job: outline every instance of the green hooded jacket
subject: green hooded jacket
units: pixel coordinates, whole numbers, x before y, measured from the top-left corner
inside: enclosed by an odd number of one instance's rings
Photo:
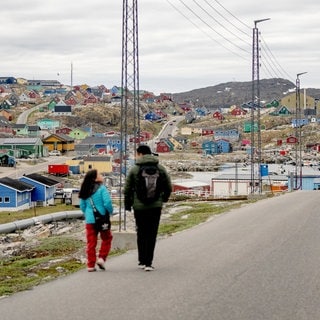
[[[124,190],[124,194],[125,210],[130,211],[132,207],[135,210],[141,210],[155,208],[161,208],[164,202],[167,202],[169,198],[172,191],[171,179],[166,170],[160,163],[159,165],[159,160],[157,156],[146,154],[136,160],[136,164],[131,168],[126,179]],[[137,183],[139,170],[141,165],[147,165],[154,164],[158,165],[161,177],[163,177],[162,182],[162,190],[160,198],[149,204],[145,204],[141,202],[138,198],[135,190],[135,186]]]

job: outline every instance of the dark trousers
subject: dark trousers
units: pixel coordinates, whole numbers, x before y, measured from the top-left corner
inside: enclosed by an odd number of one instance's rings
[[[138,257],[139,263],[147,266],[151,266],[153,261],[155,245],[156,245],[156,241],[160,219],[161,213],[161,208],[154,208],[146,210],[135,210],[134,214],[136,225],[137,237]]]

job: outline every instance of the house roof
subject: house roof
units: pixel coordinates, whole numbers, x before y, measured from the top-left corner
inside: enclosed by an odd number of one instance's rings
[[[15,137],[17,138],[8,138],[0,139],[0,144],[5,145],[42,145],[42,143],[41,139],[37,137],[33,138],[21,138]]]
[[[26,175],[23,176],[29,179],[40,183],[50,187],[51,186],[53,186],[59,184],[60,182],[51,178],[35,173],[30,174]]]
[[[110,156],[88,156],[83,159],[86,163],[88,161],[99,162],[103,161],[107,162],[110,162],[112,157]]]
[[[216,176],[213,178],[211,179],[216,181],[219,180],[243,180],[248,181],[246,180],[251,180],[251,176],[250,174],[246,174],[240,173],[236,175],[235,173],[223,173],[223,174]],[[288,181],[288,177],[285,175],[273,175],[269,174],[269,176],[264,177],[260,177],[262,178],[262,180],[282,181]]]
[[[12,124],[12,127],[15,128],[22,128],[22,129],[27,127],[27,125],[25,124]]]
[[[18,191],[31,191],[35,187],[30,184],[26,183],[16,179],[8,178],[10,177],[6,177],[4,178],[0,178],[0,184],[1,184],[14,189]]]
[[[44,139],[44,141],[46,141],[52,137],[55,137],[60,140],[70,142],[74,142],[74,138],[71,137],[67,135],[60,133],[59,134],[55,133],[57,134],[52,134]]]
[[[184,181],[173,181],[173,185],[180,186],[187,188],[205,187],[210,186],[210,184],[205,182],[192,180],[188,180]]]

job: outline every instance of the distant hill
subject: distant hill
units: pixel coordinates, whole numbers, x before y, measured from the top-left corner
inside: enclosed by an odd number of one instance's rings
[[[241,105],[244,103],[252,100],[252,81],[246,82],[230,82],[204,88],[194,90],[186,92],[173,94],[173,98],[175,102],[192,101],[195,105],[204,106],[210,108],[225,107],[229,107],[232,105]],[[295,83],[285,79],[277,78],[265,79],[260,80],[260,100],[268,103],[275,99],[280,99],[291,92],[295,92]],[[320,99],[320,89],[309,88],[307,91],[307,95]]]

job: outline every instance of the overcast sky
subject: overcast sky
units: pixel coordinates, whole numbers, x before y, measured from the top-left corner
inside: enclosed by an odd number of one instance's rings
[[[285,78],[295,83],[298,72],[308,72],[300,77],[300,87],[320,88],[320,39],[319,4],[318,0],[307,0],[294,2],[287,0],[271,0],[267,1],[247,0],[238,1],[230,0],[139,0],[138,4],[139,20],[139,73],[140,89],[148,90],[158,94],[162,92],[175,93],[211,86],[231,81],[252,81],[252,31],[255,20],[270,18],[270,20],[256,24],[260,32],[261,63],[260,79],[278,77]],[[64,84],[71,84],[71,62],[73,67],[73,84],[104,85],[109,88],[115,85],[121,85],[122,19],[122,0],[53,0],[49,1],[37,0],[11,0],[1,2],[1,46],[0,53],[1,69],[0,76],[11,76],[29,79],[57,80]],[[133,0],[127,0],[131,6]]]

